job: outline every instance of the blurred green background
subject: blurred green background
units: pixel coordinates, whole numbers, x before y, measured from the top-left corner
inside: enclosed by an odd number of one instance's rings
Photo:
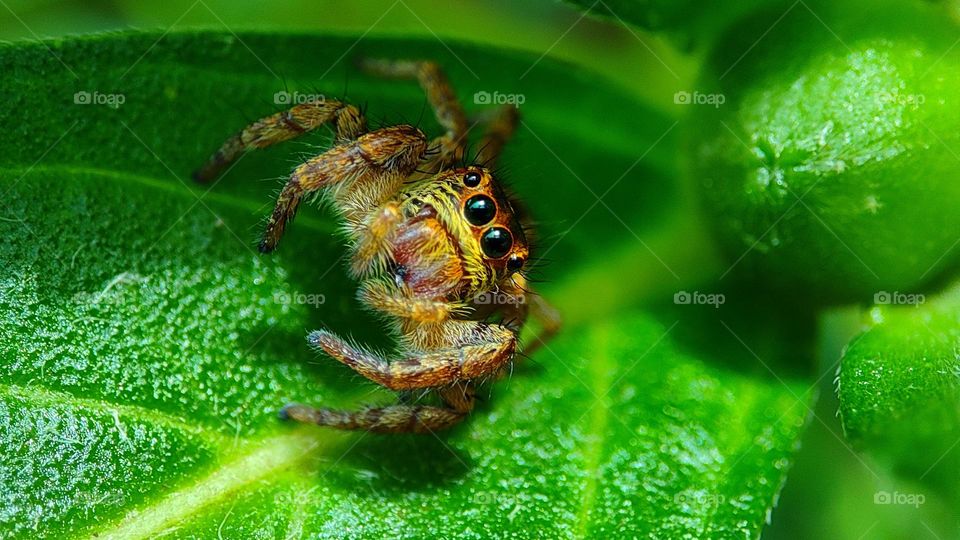
[[[128,28],[151,29],[205,28],[236,32],[247,30],[268,30],[323,32],[356,35],[418,35],[435,37],[439,48],[445,39],[495,44],[588,65],[647,98],[658,107],[675,113],[672,98],[680,80],[690,80],[694,73],[695,63],[672,49],[665,41],[644,34],[639,30],[592,19],[567,5],[552,1],[464,0],[441,2],[426,0],[393,0],[353,2],[291,0],[279,2],[208,0],[85,1],[63,2],[40,0],[3,0],[0,9],[0,39],[8,40],[58,36]]]
[[[683,108],[673,105],[673,93],[689,86],[696,73],[697,60],[671,47],[668,41],[611,20],[596,20],[565,4],[544,0],[465,0],[446,2],[415,0],[391,0],[358,2],[293,0],[279,3],[217,0],[94,0],[61,2],[49,0],[0,0],[0,40],[34,39],[130,28],[173,30],[199,27],[234,32],[246,30],[273,30],[364,35],[418,35],[436,38],[438,50],[445,40],[459,40],[513,48],[569,61],[572,69],[586,69],[616,82],[650,105],[677,117]],[[839,310],[824,318],[819,363],[821,397],[816,412],[823,422],[812,418],[794,467],[764,537],[769,539],[790,538],[941,538],[944,531],[956,532],[950,508],[931,497],[920,507],[874,504],[874,494],[879,491],[920,492],[894,477],[867,456],[854,453],[845,442],[836,413],[838,405],[833,386],[837,363],[843,345],[859,326],[856,312]],[[588,96],[570,96],[572,106]]]

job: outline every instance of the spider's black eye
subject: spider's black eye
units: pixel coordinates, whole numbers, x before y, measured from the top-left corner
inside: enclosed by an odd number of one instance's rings
[[[525,262],[524,258],[518,255],[513,255],[508,259],[506,267],[508,271],[512,273],[520,270]]]
[[[486,256],[493,259],[497,259],[501,258],[509,252],[513,243],[512,235],[507,229],[500,227],[493,227],[484,232],[481,238],[481,248]]]
[[[496,204],[491,198],[485,195],[476,195],[467,200],[464,207],[464,214],[468,222],[476,226],[481,226],[490,222],[496,214]]]
[[[474,172],[468,172],[464,177],[463,181],[466,186],[471,187],[475,187],[479,185],[481,181],[481,177],[478,173]]]

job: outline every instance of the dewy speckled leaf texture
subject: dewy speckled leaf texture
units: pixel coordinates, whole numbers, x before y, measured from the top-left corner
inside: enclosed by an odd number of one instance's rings
[[[202,33],[142,34],[132,33],[1,47],[0,270],[0,536],[17,538],[278,537],[647,537],[757,537],[782,484],[811,402],[810,377],[780,367],[810,361],[806,338],[784,348],[781,327],[736,315],[736,293],[720,308],[670,305],[671,294],[702,279],[709,262],[678,216],[690,211],[674,181],[672,121],[634,103],[629,95],[574,67],[544,60],[522,77],[536,58],[458,44],[452,53],[435,41]],[[562,336],[493,388],[487,401],[464,426],[437,437],[378,437],[283,424],[274,413],[287,401],[348,406],[391,398],[305,346],[306,331],[323,326],[378,346],[389,344],[380,322],[358,309],[333,220],[320,209],[303,209],[278,253],[264,258],[252,250],[279,182],[297,160],[329,143],[329,135],[317,135],[247,157],[210,191],[189,183],[188,174],[220,141],[250,119],[275,111],[276,91],[338,95],[369,106],[371,119],[417,122],[425,101],[414,84],[346,75],[351,59],[365,55],[435,58],[445,66],[471,112],[483,110],[470,98],[479,91],[525,94],[524,124],[505,158],[512,185],[539,221],[542,249],[554,244],[542,289],[568,316]],[[601,205],[592,205],[625,172]],[[639,311],[641,300],[665,307]],[[437,129],[427,112],[423,128]]]

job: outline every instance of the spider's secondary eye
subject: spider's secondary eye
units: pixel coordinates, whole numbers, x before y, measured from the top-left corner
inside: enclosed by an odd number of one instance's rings
[[[515,272],[520,270],[526,261],[521,256],[513,255],[508,259],[506,267],[509,272]]]
[[[466,186],[471,187],[475,187],[479,185],[481,181],[481,177],[478,173],[474,172],[470,172],[465,175],[463,182]]]
[[[490,258],[497,259],[501,258],[509,252],[513,243],[512,235],[507,229],[500,227],[495,227],[487,230],[481,238],[481,247],[485,255]]]
[[[464,214],[468,222],[476,226],[484,225],[490,222],[496,214],[496,204],[491,198],[485,195],[476,195],[467,200],[464,207]]]

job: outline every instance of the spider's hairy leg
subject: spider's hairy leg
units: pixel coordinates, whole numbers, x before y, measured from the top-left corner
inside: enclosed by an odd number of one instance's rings
[[[321,330],[312,332],[308,337],[309,342],[366,378],[392,390],[406,390],[445,386],[456,382],[492,376],[513,359],[516,346],[515,334],[505,327],[472,321],[449,321],[441,325],[457,325],[456,332],[464,338],[473,338],[471,343],[432,350],[412,352],[404,358],[390,362],[381,356],[353,346],[331,333]]]
[[[446,406],[464,415],[469,413],[474,409],[477,398],[477,391],[474,383],[470,381],[461,381],[445,387],[438,390],[438,394]]]
[[[460,160],[465,153],[468,124],[463,108],[443,71],[436,63],[431,61],[366,59],[360,62],[362,68],[369,73],[384,77],[410,79],[416,79],[424,91],[439,123],[447,132],[431,142],[431,147],[439,147],[439,155],[431,161],[430,165],[435,171],[446,167]]]
[[[298,166],[281,191],[260,245],[260,251],[266,253],[274,250],[305,196],[324,188],[334,188],[339,207],[348,221],[355,220],[372,210],[371,205],[380,204],[395,192],[398,187],[416,168],[427,149],[426,138],[420,130],[408,125],[396,125],[365,134],[353,140],[342,143]]]
[[[484,166],[489,168],[495,166],[502,150],[514,133],[519,122],[519,111],[515,105],[504,105],[497,109],[495,113],[488,122],[479,146],[478,155],[476,161]]]
[[[204,182],[212,180],[221,174],[226,167],[246,151],[263,148],[292,139],[327,123],[334,123],[337,141],[342,142],[354,139],[367,132],[365,117],[357,107],[335,100],[316,100],[294,106],[287,110],[264,117],[247,126],[225,142],[193,176],[198,181]]]

